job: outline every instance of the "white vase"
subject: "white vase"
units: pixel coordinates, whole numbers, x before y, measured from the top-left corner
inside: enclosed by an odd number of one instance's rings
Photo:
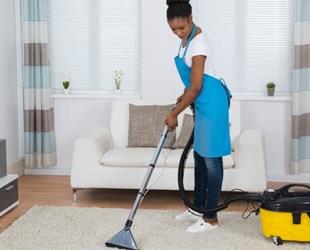
[[[121,95],[121,89],[115,89],[115,93],[119,95],[120,93]]]
[[[66,89],[64,89],[64,94],[67,95],[70,93],[70,89],[68,88]]]

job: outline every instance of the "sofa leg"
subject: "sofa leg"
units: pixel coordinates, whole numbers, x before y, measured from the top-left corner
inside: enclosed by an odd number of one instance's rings
[[[72,198],[74,203],[78,202],[77,201],[77,190],[79,189],[73,189],[73,197]]]

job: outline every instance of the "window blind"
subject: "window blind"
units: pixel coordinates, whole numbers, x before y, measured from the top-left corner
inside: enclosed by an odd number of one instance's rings
[[[260,94],[266,92],[266,83],[272,81],[276,83],[277,92],[287,94],[291,91],[293,70],[293,4],[291,0],[196,0],[192,2],[194,19],[196,16],[196,21],[206,33],[212,45],[214,63],[218,75],[224,77],[232,91],[239,94],[245,93]]]
[[[123,74],[123,78],[121,87],[123,90],[134,91],[139,90],[138,67],[139,26],[138,15],[138,0],[90,0],[86,1],[74,0],[50,0],[48,4],[48,20],[49,53],[51,73],[51,80],[55,89],[62,89],[62,81],[66,78],[70,79],[72,89],[77,91],[81,90],[85,91],[100,90],[115,90],[113,74],[114,70],[122,70]]]

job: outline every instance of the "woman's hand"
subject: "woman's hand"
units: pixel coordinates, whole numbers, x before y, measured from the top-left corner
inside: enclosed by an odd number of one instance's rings
[[[172,131],[178,126],[178,123],[177,116],[176,116],[171,112],[170,112],[167,117],[165,121],[165,123],[168,127],[169,130]]]

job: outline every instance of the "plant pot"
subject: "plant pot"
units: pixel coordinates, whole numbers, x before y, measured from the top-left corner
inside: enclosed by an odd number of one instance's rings
[[[115,89],[115,93],[117,94],[121,94],[121,89]]]
[[[275,88],[267,88],[267,95],[270,96],[274,96],[275,90]]]
[[[64,89],[64,94],[67,95],[70,93],[70,89],[68,88],[66,89]]]

